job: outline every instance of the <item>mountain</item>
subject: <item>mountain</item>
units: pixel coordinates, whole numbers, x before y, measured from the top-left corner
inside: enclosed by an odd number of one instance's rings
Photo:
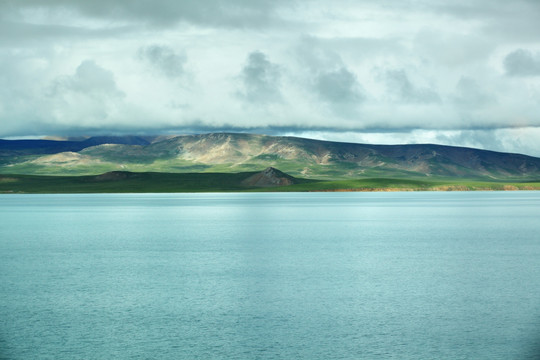
[[[249,186],[262,187],[266,187],[283,186],[292,185],[299,182],[295,178],[276,169],[272,167],[268,167],[268,168],[264,170],[249,177],[242,181],[242,184]]]
[[[502,180],[513,179],[521,181],[540,179],[540,158],[522,155],[459,147],[428,144],[400,145],[376,145],[334,142],[292,137],[228,133],[195,134],[170,137],[149,137],[91,138],[83,141],[7,140],[0,141],[0,173],[9,174],[78,175],[95,175],[112,171],[189,173],[187,172],[218,172],[222,173],[253,172],[270,167],[279,169],[295,177],[318,179],[340,179],[388,177],[395,178],[461,178]]]
[[[0,139],[0,157],[7,157],[21,155],[51,154],[68,151],[79,151],[89,147],[104,144],[147,145],[151,143],[152,138],[132,136],[100,136],[96,137],[90,137],[80,141],[40,140],[42,139],[28,140],[6,140]]]

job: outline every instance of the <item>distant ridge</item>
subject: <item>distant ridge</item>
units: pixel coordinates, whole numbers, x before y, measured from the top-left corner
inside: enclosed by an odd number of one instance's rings
[[[91,137],[83,140],[77,141],[70,140],[66,141],[58,140],[44,140],[40,139],[24,140],[6,140],[0,139],[0,156],[19,155],[53,154],[61,152],[77,152],[89,147],[105,144],[143,145],[147,145],[151,143],[145,137],[130,136],[100,136],[96,137]]]
[[[534,181],[540,179],[540,158],[524,155],[482,150],[472,148],[426,144],[396,145],[379,145],[335,142],[284,136],[273,136],[239,133],[210,133],[206,134],[154,137],[97,137],[79,141],[23,140],[0,140],[0,173],[7,174],[64,175],[96,175],[114,171],[187,173],[208,172],[233,173],[258,171],[262,168],[275,168],[297,178],[320,179],[324,180],[366,178],[447,178],[480,179],[491,181],[515,180],[520,181]]]

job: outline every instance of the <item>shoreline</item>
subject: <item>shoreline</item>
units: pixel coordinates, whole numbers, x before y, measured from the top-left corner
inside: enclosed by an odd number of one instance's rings
[[[301,190],[293,191],[287,190],[281,191],[277,190],[271,191],[266,190],[256,191],[252,190],[238,191],[190,191],[178,191],[156,192],[149,191],[129,192],[125,191],[111,192],[67,192],[69,191],[62,192],[58,191],[52,192],[13,191],[0,191],[0,195],[50,195],[63,194],[67,195],[100,194],[208,194],[247,193],[340,193],[355,192],[359,193],[386,192],[509,192],[532,191],[540,191],[540,188],[526,187],[528,188],[502,189],[492,189],[488,188],[468,189],[457,188],[441,189],[433,189],[393,188],[356,189],[336,189],[330,190],[326,189],[316,190]]]
[[[0,175],[0,194],[48,194],[119,193],[189,193],[270,192],[391,192],[436,191],[531,191],[540,190],[540,179],[503,179],[496,181],[485,179],[447,178],[359,178],[331,180],[296,178],[283,174],[290,182],[284,185],[281,177],[270,177],[259,183],[245,183],[255,173],[139,173],[119,172],[88,176],[65,176],[4,174]]]

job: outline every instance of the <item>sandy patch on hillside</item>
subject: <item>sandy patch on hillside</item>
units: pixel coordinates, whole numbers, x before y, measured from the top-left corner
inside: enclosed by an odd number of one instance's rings
[[[28,161],[27,163],[48,166],[52,165],[55,166],[67,166],[90,165],[103,163],[99,160],[87,155],[83,155],[75,152],[63,152],[58,154],[48,155],[42,156],[36,159]]]

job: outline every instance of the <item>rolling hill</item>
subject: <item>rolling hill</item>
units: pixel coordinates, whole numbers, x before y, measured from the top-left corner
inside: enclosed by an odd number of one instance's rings
[[[429,144],[399,145],[377,145],[334,142],[292,137],[229,133],[196,134],[171,137],[105,137],[91,138],[79,141],[23,140],[0,140],[0,174],[53,175],[95,175],[113,171],[178,173],[224,173],[255,172],[272,166],[295,177],[329,180],[340,180],[366,178],[439,179],[453,178],[497,181],[502,180],[527,181],[540,179],[540,158],[522,155],[467,148]]]

